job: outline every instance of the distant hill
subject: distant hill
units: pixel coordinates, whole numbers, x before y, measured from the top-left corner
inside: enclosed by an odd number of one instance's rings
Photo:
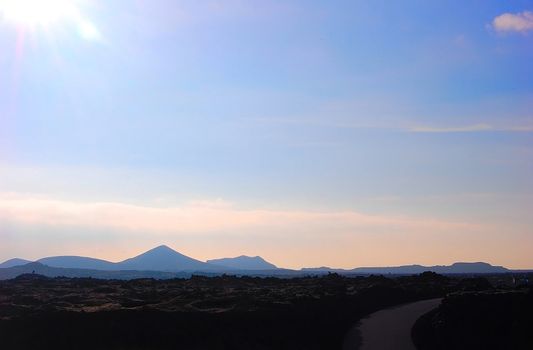
[[[476,273],[503,273],[511,271],[501,266],[494,266],[487,263],[481,262],[468,263],[460,262],[448,266],[442,265],[431,266],[411,265],[392,267],[362,267],[349,270],[349,272],[365,274],[418,274],[426,271],[430,271],[442,274],[453,274]]]
[[[122,270],[139,270],[162,271],[172,272],[181,271],[205,271],[220,270],[221,268],[192,258],[179,253],[172,249],[164,245],[162,245],[130,259],[124,260],[116,265]]]
[[[87,257],[75,256],[58,256],[43,258],[37,261],[42,264],[51,267],[73,269],[83,269],[109,271],[131,270],[142,271],[160,271],[167,272],[190,271],[204,271],[219,270],[224,269],[189,257],[179,253],[164,245],[162,245],[132,258],[116,263],[104,260]],[[5,266],[10,267],[15,265]]]
[[[446,273],[501,273],[510,272],[510,270],[501,266],[494,266],[484,262],[468,263],[459,262],[451,265],[452,266],[445,267],[448,272]],[[443,273],[437,270],[436,273]]]
[[[268,262],[259,256],[251,257],[243,255],[238,257],[232,258],[223,258],[219,259],[207,260],[207,263],[221,267],[225,267],[233,269],[246,270],[272,270],[278,268],[273,264]]]
[[[0,264],[0,268],[8,268],[16,266],[23,265],[30,263],[31,261],[23,259],[18,258],[14,258],[9,260],[8,260]]]
[[[21,274],[34,272],[49,277],[63,276],[68,277],[89,277],[107,279],[156,278],[167,278],[186,277],[192,274],[213,275],[227,274],[257,276],[287,276],[320,275],[330,273],[337,273],[347,275],[390,274],[405,275],[418,274],[428,271],[444,274],[466,274],[503,273],[514,272],[501,266],[495,266],[482,262],[459,262],[448,266],[444,265],[429,266],[417,265],[411,265],[388,267],[360,267],[349,270],[326,267],[306,268],[299,270],[282,269],[258,256],[252,257],[242,255],[234,258],[226,258],[209,260],[205,262],[186,256],[164,245],[162,245],[144,253],[117,263],[95,258],[74,256],[59,256],[43,258],[34,263],[27,260],[15,258],[0,264],[0,279],[13,278]]]
[[[18,276],[26,274],[34,274],[49,277],[89,278],[106,279],[116,279],[125,280],[141,278],[154,278],[159,279],[182,278],[190,277],[190,274],[186,273],[176,273],[152,271],[109,271],[85,269],[64,268],[52,267],[44,265],[38,262],[35,262],[24,265],[7,268],[0,268],[0,280],[12,279]]]
[[[299,271],[306,272],[346,272],[346,270],[342,269],[337,269],[325,266],[321,266],[323,267],[305,268],[303,268]]]
[[[38,262],[51,267],[83,269],[106,270],[116,270],[121,268],[117,264],[104,260],[86,257],[72,256],[58,256],[54,257],[49,257],[38,260]]]

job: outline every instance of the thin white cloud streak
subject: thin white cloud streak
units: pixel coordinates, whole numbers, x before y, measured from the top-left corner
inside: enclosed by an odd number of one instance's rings
[[[477,124],[473,125],[458,127],[442,127],[420,126],[414,127],[409,130],[413,132],[428,133],[447,133],[470,132],[493,131],[494,129],[493,127],[487,124]]]
[[[484,132],[491,132],[489,131],[498,132],[533,132],[533,126],[519,126],[499,127],[493,126],[489,124],[473,124],[475,125],[470,125],[455,127],[445,127],[423,126],[416,126],[409,129],[408,131],[420,133],[461,133]]]
[[[505,13],[495,17],[492,23],[492,27],[499,32],[516,32],[525,33],[529,31],[533,30],[533,12],[528,11],[524,11],[524,12],[512,14],[513,13]]]
[[[297,234],[310,233],[321,233],[394,232],[414,232],[469,231],[483,229],[482,225],[475,223],[457,222],[428,218],[418,218],[387,215],[371,215],[353,211],[324,212],[300,210],[273,210],[241,209],[233,204],[221,200],[213,201],[197,201],[175,207],[153,207],[133,205],[124,203],[98,202],[78,202],[5,194],[0,196],[0,220],[8,222],[56,227],[101,228],[132,232],[148,232],[154,235],[195,234],[232,233],[251,234],[264,231],[273,234],[292,232]]]
[[[340,121],[305,119],[261,118],[256,119],[256,121],[263,123],[285,124],[306,125],[320,127],[327,127],[345,129],[376,129],[396,131],[403,131],[419,133],[462,133],[485,132],[533,132],[533,126],[526,125],[506,126],[497,126],[484,123],[460,126],[432,126],[426,125],[402,126],[391,124],[381,124],[377,125],[352,123],[348,121]]]

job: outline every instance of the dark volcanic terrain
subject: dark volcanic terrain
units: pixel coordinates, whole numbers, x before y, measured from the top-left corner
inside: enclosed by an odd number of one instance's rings
[[[533,291],[529,288],[520,288],[515,290],[497,290],[478,292],[460,292],[449,295],[438,308],[420,318],[413,329],[413,337],[420,350],[462,350],[481,349],[485,350],[524,349],[533,349]]]
[[[14,279],[0,282],[0,335],[2,349],[254,349],[340,349],[347,331],[363,316],[386,307],[413,301],[444,296],[450,292],[492,289],[491,285],[486,278],[451,278],[431,273],[393,278],[377,276],[351,278],[334,274],[318,277],[289,278],[291,279],[228,276],[212,277],[194,276],[189,279],[156,280],[152,279],[122,280],[100,280],[88,278],[49,278],[34,274],[20,276]]]

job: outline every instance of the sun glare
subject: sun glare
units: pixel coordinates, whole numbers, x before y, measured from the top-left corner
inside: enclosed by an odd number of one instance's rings
[[[14,22],[20,25],[31,26],[45,26],[61,20],[74,20],[78,18],[79,14],[72,1],[64,0],[0,0],[0,12],[2,17],[6,20]]]
[[[79,35],[83,38],[89,40],[96,40],[100,37],[99,32],[92,22],[82,16],[80,12],[75,0],[0,0],[0,21],[10,22],[19,27],[28,29],[47,28],[58,23],[63,22],[76,27]]]

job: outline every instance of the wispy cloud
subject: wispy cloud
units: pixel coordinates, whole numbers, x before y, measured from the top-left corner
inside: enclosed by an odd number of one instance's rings
[[[471,125],[459,127],[444,127],[422,126],[418,126],[410,128],[409,131],[415,132],[430,133],[448,133],[469,132],[490,131],[495,129],[493,127],[487,124],[478,124],[474,125]]]
[[[183,233],[212,234],[218,232],[255,232],[262,231],[274,234],[279,231],[306,232],[357,232],[373,230],[385,231],[390,230],[410,231],[471,229],[480,227],[476,224],[464,223],[428,218],[416,218],[388,215],[373,215],[352,211],[335,211],[327,212],[300,210],[286,210],[242,209],[231,203],[222,200],[190,202],[181,206],[169,207],[154,207],[134,205],[126,203],[100,202],[78,202],[18,195],[0,194],[0,221],[5,221],[48,226],[63,226],[93,228],[105,228],[117,230],[150,232],[154,234],[178,234]]]
[[[533,132],[533,126],[502,126],[504,127],[489,125],[491,124],[475,124],[469,125],[452,127],[444,126],[446,127],[424,126],[415,126],[408,129],[408,131],[412,132],[423,133],[462,133],[485,132],[491,132],[489,131],[498,132]]]
[[[309,119],[302,119],[263,118],[254,120],[264,123],[281,124],[306,125],[312,127],[324,127],[346,129],[378,129],[396,131],[402,131],[422,133],[461,133],[484,132],[533,132],[533,125],[494,125],[486,123],[482,123],[459,126],[439,126],[423,125],[405,126],[409,123],[390,123],[370,124],[352,123],[348,121],[325,120]]]
[[[497,31],[502,32],[519,32],[524,33],[533,30],[533,12],[527,11],[519,13],[505,13],[495,17],[492,23],[492,27]]]
[[[493,252],[502,252],[500,257],[513,261],[517,257],[528,256],[526,252],[517,253],[508,235],[497,235],[498,227],[484,222],[454,220],[437,217],[398,215],[388,213],[372,214],[352,210],[318,211],[303,209],[271,209],[243,208],[236,204],[220,200],[197,201],[174,206],[161,207],[117,202],[76,201],[29,195],[0,193],[0,258],[6,259],[18,255],[28,258],[38,258],[48,255],[68,254],[93,256],[118,261],[161,243],[166,243],[189,255],[202,259],[224,256],[234,256],[245,252],[262,255],[282,266],[289,267],[315,266],[319,264],[346,267],[365,265],[413,263],[414,255],[417,262],[438,263],[469,259],[496,258]],[[513,252],[511,259],[505,252]]]

